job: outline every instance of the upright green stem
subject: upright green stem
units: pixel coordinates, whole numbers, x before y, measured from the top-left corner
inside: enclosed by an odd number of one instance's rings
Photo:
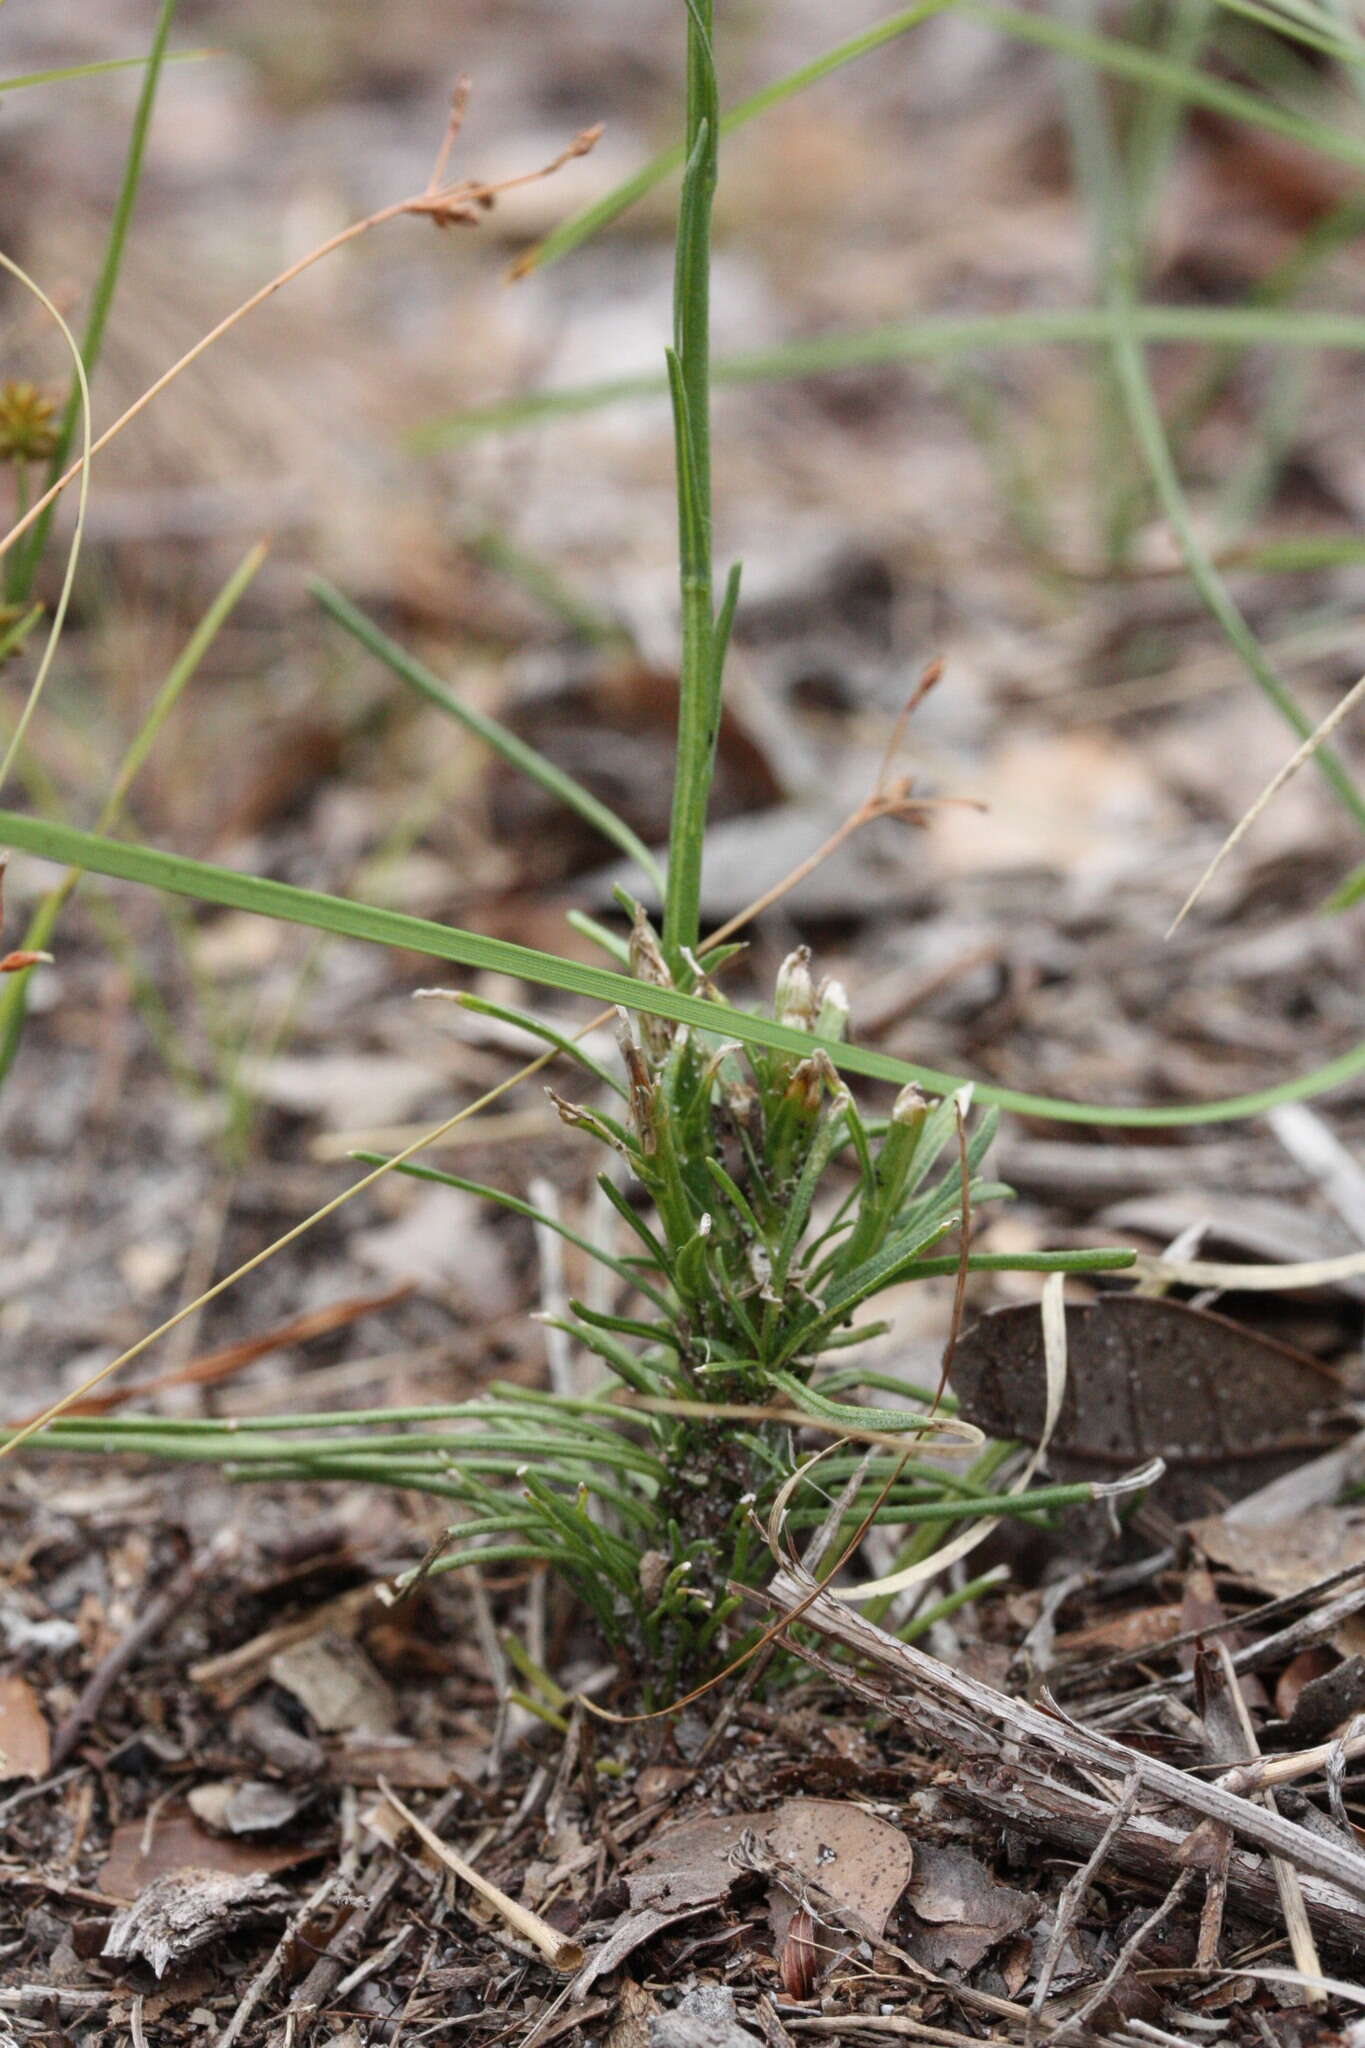
[[[686,164],[678,217],[674,297],[674,338],[668,358],[676,441],[682,636],[675,776],[662,938],[676,969],[684,949],[694,947],[699,937],[701,860],[720,696],[711,570],[709,282],[711,208],[717,177],[718,108],[711,36],[714,0],[688,0]]]
[[[120,185],[106,239],[102,266],[93,291],[81,348],[87,379],[93,377],[118,281],[127,235],[141,179],[146,141],[157,92],[166,45],[178,0],[161,0],[132,125]],[[35,523],[15,560],[13,601],[28,595],[43,555],[56,505],[55,500]],[[66,467],[80,413],[81,397],[78,382],[73,382],[61,420],[55,449],[49,464],[45,488],[57,480]]]

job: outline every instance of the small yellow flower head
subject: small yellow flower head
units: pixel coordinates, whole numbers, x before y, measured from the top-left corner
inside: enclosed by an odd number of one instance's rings
[[[54,453],[57,443],[54,402],[29,380],[11,380],[0,384],[0,460],[16,463],[45,461]]]

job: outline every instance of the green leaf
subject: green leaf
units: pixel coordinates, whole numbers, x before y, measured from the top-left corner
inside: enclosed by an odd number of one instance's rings
[[[1008,36],[1052,48],[1156,92],[1181,99],[1280,135],[1359,167],[1365,166],[1365,142],[1320,121],[1289,113],[1270,101],[1148,49],[1082,30],[1056,18],[959,0],[954,11]],[[944,10],[949,0],[921,0],[921,4],[900,11],[767,85],[720,117],[722,137],[848,64],[870,54]],[[558,261],[625,212],[680,166],[684,153],[676,147],[661,153],[604,197],[565,222],[518,263],[516,276]],[[1297,26],[1286,11],[1280,32],[1293,37]]]
[[[810,1051],[810,1035],[744,1011],[640,982],[615,972],[420,918],[250,875],[168,852],[119,842],[51,821],[0,809],[0,843],[44,858],[210,903],[497,973],[674,1022],[798,1057]],[[1169,1128],[1232,1120],[1261,1113],[1279,1102],[1312,1098],[1365,1072],[1365,1041],[1321,1067],[1263,1090],[1196,1104],[1147,1107],[1090,1104],[1024,1093],[979,1080],[973,1083],[975,1100],[1055,1121],[1122,1127]],[[966,1077],[942,1073],[867,1048],[828,1041],[822,1047],[839,1069],[901,1086],[910,1080],[937,1094],[951,1094],[966,1085]]]
[[[459,700],[421,663],[392,640],[329,583],[315,577],[309,586],[312,595],[330,616],[401,679],[491,747],[498,755],[572,810],[624,854],[637,863],[656,889],[663,892],[662,870],[651,852],[625,822],[577,781],[496,720]]]
[[[1130,262],[1120,250],[1110,261],[1108,301],[1112,320],[1113,362],[1132,430],[1145,459],[1159,502],[1180,546],[1187,571],[1204,604],[1253,681],[1300,739],[1308,739],[1317,724],[1302,708],[1271,665],[1213,563],[1199,535],[1183,491],[1147,370],[1136,324]],[[1365,831],[1365,803],[1337,751],[1323,744],[1315,750],[1312,763],[1357,825]]]
[[[132,69],[143,69],[158,61],[152,54],[119,59],[104,59],[81,64],[50,68],[0,80],[0,97],[7,93],[34,87],[60,83]],[[209,48],[166,56],[164,61],[179,63],[202,61],[217,54]]]

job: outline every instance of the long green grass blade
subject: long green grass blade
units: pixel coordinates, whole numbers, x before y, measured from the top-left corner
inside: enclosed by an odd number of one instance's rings
[[[1111,266],[1109,289],[1114,364],[1133,433],[1144,455],[1161,508],[1177,539],[1188,573],[1209,613],[1259,689],[1301,739],[1309,738],[1317,723],[1302,708],[1271,665],[1213,563],[1195,527],[1176,468],[1147,370],[1133,316],[1131,266],[1121,255]],[[1358,792],[1338,753],[1325,745],[1315,750],[1313,764],[1358,826],[1365,831],[1365,798]]]
[[[303,889],[170,853],[99,837],[53,821],[0,809],[0,845],[194,899],[513,977],[602,1003],[658,1016],[704,1031],[801,1057],[811,1051],[811,1036],[756,1015],[635,980],[625,975],[417,917]],[[1152,1107],[1092,1104],[1025,1093],[980,1080],[973,1083],[976,1100],[1055,1121],[1115,1127],[1170,1128],[1228,1121],[1262,1113],[1280,1102],[1314,1097],[1365,1072],[1364,1041],[1316,1070],[1261,1090],[1195,1104]],[[832,1062],[845,1071],[900,1086],[911,1080],[939,1095],[955,1093],[968,1078],[915,1065],[874,1050],[832,1041],[821,1041]]]
[[[265,560],[268,544],[262,541],[251,548],[214,598],[173,665],[121,761],[98,818],[97,831],[106,835],[117,823],[131,787],[170,714],[199,667],[225,621]],[[31,969],[6,977],[0,988],[0,1086],[10,1070],[22,1036]],[[24,950],[42,951],[47,947],[63,910],[81,880],[81,870],[74,866],[40,903],[21,941]]]
[[[1099,306],[972,316],[937,316],[826,335],[713,361],[713,383],[736,385],[800,378],[902,362],[1038,346],[1109,346],[1113,331],[1112,313]],[[1261,346],[1354,351],[1365,351],[1365,318],[1350,314],[1282,308],[1139,305],[1133,311],[1132,328],[1142,343],[1186,343],[1238,349]],[[418,450],[468,441],[626,402],[662,399],[670,388],[665,374],[645,374],[530,394],[463,411],[422,428],[412,440]]]
[[[506,761],[582,818],[627,857],[636,862],[661,895],[664,885],[660,864],[631,828],[586,788],[496,720],[466,704],[449,691],[429,669],[390,638],[326,580],[314,578],[309,591],[331,617],[404,682],[474,734]]]
[[[0,80],[0,97],[14,91],[146,67],[155,61],[149,54],[119,59],[97,60],[82,64],[50,68]],[[208,49],[176,53],[167,60],[178,63],[203,61],[216,53]]]
[[[126,60],[146,67],[131,126],[120,184],[106,236],[103,257],[92,295],[80,349],[87,379],[93,378],[115,294],[141,177],[147,139],[177,0],[162,0],[146,59]],[[21,593],[27,595],[44,553],[56,509],[55,499],[29,532],[13,570],[14,581]],[[46,482],[49,487],[65,471],[82,403],[80,385],[73,379],[63,411],[52,456],[49,460]]]
[[[1158,53],[1039,15],[958,0],[954,11],[1009,36],[1056,50],[1158,93],[1169,95],[1277,134],[1357,167],[1365,167],[1365,141],[1328,124],[1286,111],[1269,100]],[[719,133],[726,135],[850,63],[868,55],[946,9],[950,0],[922,0],[922,4],[898,12],[768,85],[721,116]],[[558,261],[625,212],[683,164],[685,152],[675,147],[659,154],[610,193],[565,222],[517,264],[516,276]],[[1298,26],[1287,13],[1280,32],[1293,37]]]

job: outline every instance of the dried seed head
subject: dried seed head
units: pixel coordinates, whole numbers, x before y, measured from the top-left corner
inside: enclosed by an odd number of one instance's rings
[[[726,1109],[736,1126],[752,1131],[759,1120],[759,1100],[756,1090],[747,1082],[739,1080],[722,1083],[722,1096]]]
[[[650,1606],[656,1606],[662,1594],[669,1571],[669,1560],[665,1554],[657,1550],[647,1550],[641,1555],[637,1570],[638,1580],[642,1594]]]
[[[774,1014],[777,1022],[790,1028],[806,1031],[813,1029],[817,1014],[816,991],[810,971],[810,949],[803,944],[788,955],[779,969],[775,987]]]
[[[836,1041],[841,1040],[845,1035],[850,1013],[849,997],[843,983],[827,977],[820,985],[817,1000],[818,1006],[814,1029],[817,1036]]]
[[[29,380],[10,380],[0,385],[0,459],[18,464],[46,460],[55,452],[57,441],[54,402]]]

